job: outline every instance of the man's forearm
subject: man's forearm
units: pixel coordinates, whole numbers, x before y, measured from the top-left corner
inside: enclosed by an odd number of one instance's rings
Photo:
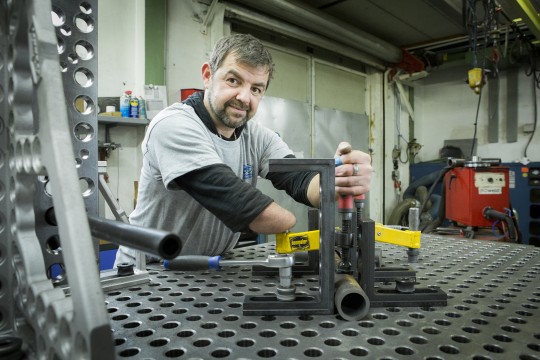
[[[320,176],[318,173],[317,175],[313,177],[309,184],[307,192],[307,196],[310,202],[313,207],[317,208],[319,207],[320,197]]]
[[[265,234],[274,234],[284,232],[292,228],[296,223],[296,219],[293,213],[288,210],[283,208],[273,201],[268,207],[267,207],[249,224],[249,228],[256,233]]]

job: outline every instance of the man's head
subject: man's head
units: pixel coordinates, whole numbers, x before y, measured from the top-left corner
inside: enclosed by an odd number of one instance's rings
[[[221,39],[215,44],[209,63],[212,73],[215,73],[219,67],[223,64],[224,59],[231,53],[235,54],[236,61],[250,67],[259,68],[267,68],[268,74],[268,81],[266,85],[267,90],[269,83],[273,76],[274,66],[271,54],[268,50],[258,39],[251,35],[247,34],[235,34]]]
[[[259,104],[267,88],[273,72],[272,56],[259,40],[250,35],[236,34],[219,40],[214,49],[209,62],[202,65],[202,73],[205,86],[204,104],[213,120],[219,133],[226,136],[230,136],[233,130],[242,126],[255,115]]]

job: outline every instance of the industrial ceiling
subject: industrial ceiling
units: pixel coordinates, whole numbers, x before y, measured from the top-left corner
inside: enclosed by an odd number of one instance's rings
[[[493,38],[497,37],[499,44],[519,38],[526,41],[532,46],[536,46],[540,37],[540,0],[435,0],[263,0],[222,0],[226,5],[231,7],[234,16],[242,22],[257,13],[265,17],[257,23],[273,31],[280,27],[270,20],[275,19],[282,24],[297,26],[288,30],[288,35],[295,32],[309,41],[307,32],[318,34],[322,42],[329,40],[333,42],[336,52],[343,53],[345,47],[354,52],[352,58],[359,58],[368,64],[387,67],[403,61],[402,56],[403,50],[423,59],[426,53],[432,54],[466,52],[471,50],[471,36],[476,36],[480,45],[483,37],[490,38],[488,46],[492,46]],[[478,25],[472,30],[471,25],[473,16]],[[490,24],[487,32],[484,24],[490,16]],[[322,47],[331,48],[333,45],[323,44]]]
[[[462,36],[467,34],[463,19],[463,0],[387,0],[383,1],[371,0],[300,0],[299,3],[316,8],[325,13],[381,38],[397,46],[406,48],[419,45],[432,43]],[[511,19],[521,18],[525,20],[525,16],[519,5],[517,0],[496,2]],[[538,0],[531,0],[529,4],[537,10],[540,9]],[[479,6],[484,2],[474,0]]]

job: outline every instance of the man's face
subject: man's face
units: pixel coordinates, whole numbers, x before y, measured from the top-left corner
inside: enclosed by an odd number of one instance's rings
[[[254,68],[237,62],[234,54],[229,54],[224,60],[222,65],[213,75],[208,64],[203,65],[203,76],[206,88],[205,99],[205,105],[217,127],[220,128],[224,126],[230,129],[234,129],[243,125],[255,115],[260,101],[264,94],[268,80],[268,68]]]

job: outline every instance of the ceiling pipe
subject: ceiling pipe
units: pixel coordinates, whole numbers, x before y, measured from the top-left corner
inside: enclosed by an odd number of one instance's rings
[[[263,28],[307,43],[339,54],[354,60],[356,60],[379,70],[384,70],[386,67],[380,59],[366,53],[341,44],[298,27],[267,16],[241,6],[229,3],[225,3],[226,12],[225,16],[230,19],[235,19],[242,22],[253,24]]]
[[[237,2],[245,5],[264,13],[319,34],[356,49],[365,52],[390,64],[401,63],[403,56],[401,49],[387,42],[350,25],[317,9],[294,0],[234,0]]]

